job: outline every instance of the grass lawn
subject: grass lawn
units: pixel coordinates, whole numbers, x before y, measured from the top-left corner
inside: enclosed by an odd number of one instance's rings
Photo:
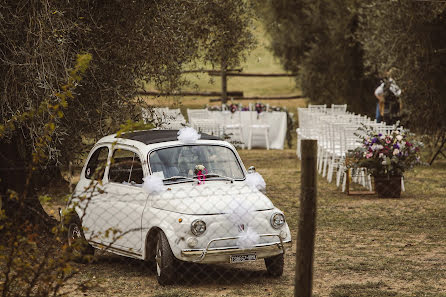
[[[356,296],[395,297],[428,296],[446,296],[446,161],[439,161],[431,167],[420,167],[406,175],[406,190],[400,199],[380,199],[374,196],[348,196],[342,193],[332,184],[327,183],[325,179],[318,178],[318,201],[314,272],[314,296],[351,297]],[[275,151],[257,150],[240,150],[245,166],[255,165],[266,181],[268,194],[276,206],[284,210],[293,235],[293,251],[287,254],[284,276],[277,278],[272,278],[266,275],[263,261],[238,265],[187,265],[180,270],[185,274],[175,286],[162,287],[157,284],[155,274],[140,261],[109,255],[100,256],[97,262],[88,266],[79,265],[81,272],[73,281],[91,279],[95,287],[85,292],[86,296],[155,296],[159,297],[226,296],[293,296],[295,260],[295,246],[299,208],[300,178],[300,163],[296,158],[294,150]]]

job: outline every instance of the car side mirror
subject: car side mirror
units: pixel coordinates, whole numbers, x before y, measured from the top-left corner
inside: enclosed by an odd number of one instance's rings
[[[250,174],[256,172],[256,170],[255,166],[250,166],[248,169],[248,173]]]

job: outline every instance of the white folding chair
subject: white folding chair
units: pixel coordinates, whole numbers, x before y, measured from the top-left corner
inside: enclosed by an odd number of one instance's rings
[[[269,131],[271,126],[265,121],[265,112],[258,114],[253,107],[252,103],[249,104],[250,119],[249,132],[248,145],[248,149],[252,149],[252,140],[255,132],[260,131],[260,132],[264,137],[267,150],[269,150],[270,145],[269,140]]]
[[[199,132],[205,133],[216,136],[220,137],[220,135],[221,127],[219,123],[212,119],[194,119],[192,123],[192,127]]]
[[[327,107],[327,105],[326,104],[318,105],[313,104],[309,104],[308,107],[309,110],[313,112],[317,111],[320,112],[326,113]]]
[[[345,114],[347,110],[347,104],[331,104],[330,111],[331,114]]]
[[[241,121],[241,111],[237,111],[233,113],[230,113],[232,112],[226,110],[222,112],[223,120],[223,134],[229,136],[230,140],[230,142],[236,144],[234,145],[240,144],[243,150],[245,147],[245,145],[243,137],[243,129]]]

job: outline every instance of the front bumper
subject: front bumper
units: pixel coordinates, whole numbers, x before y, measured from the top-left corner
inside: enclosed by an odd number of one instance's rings
[[[187,261],[205,263],[230,263],[229,259],[231,255],[248,254],[256,254],[257,259],[265,258],[277,255],[283,253],[284,255],[287,249],[291,248],[292,244],[291,240],[285,241],[277,234],[261,234],[260,237],[277,237],[278,241],[270,243],[266,243],[258,244],[251,248],[242,249],[237,246],[223,247],[210,248],[211,244],[218,241],[231,240],[240,238],[239,236],[235,237],[216,238],[209,241],[205,249],[182,249],[181,254],[182,260]]]

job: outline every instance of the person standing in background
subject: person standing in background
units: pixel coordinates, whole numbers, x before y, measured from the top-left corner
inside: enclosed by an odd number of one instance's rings
[[[401,90],[391,76],[395,69],[393,68],[386,72],[383,79],[380,84],[376,89],[374,93],[378,101],[376,109],[376,120],[378,123],[384,120],[388,124],[395,124],[399,120],[400,112],[402,108],[402,103],[400,98]]]

